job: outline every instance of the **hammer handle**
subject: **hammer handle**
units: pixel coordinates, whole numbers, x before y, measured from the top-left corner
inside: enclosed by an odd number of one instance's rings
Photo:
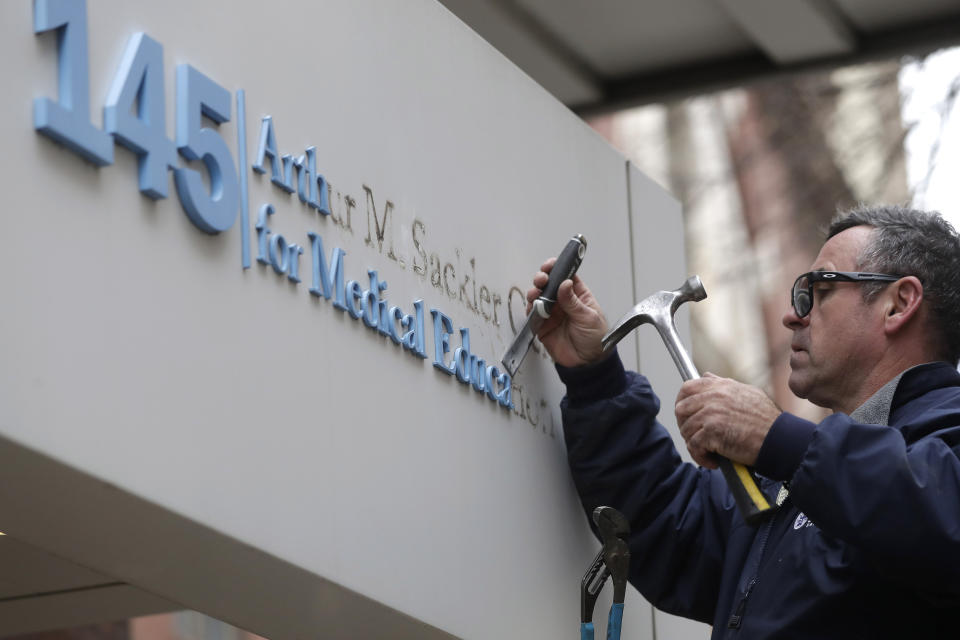
[[[737,505],[747,524],[754,526],[758,525],[776,510],[776,505],[771,505],[760,489],[759,481],[753,470],[740,463],[733,462],[726,458],[719,457],[718,463]]]
[[[734,462],[721,456],[716,456],[718,464],[737,505],[745,520],[750,526],[755,526],[774,513],[777,509],[776,505],[771,505],[760,489],[759,480],[753,470],[740,463]],[[660,323],[657,328],[684,381],[701,377],[688,353],[684,349],[671,318],[671,323],[664,328]]]

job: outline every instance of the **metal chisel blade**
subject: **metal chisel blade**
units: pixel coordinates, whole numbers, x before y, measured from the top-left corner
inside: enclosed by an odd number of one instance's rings
[[[534,309],[528,316],[523,326],[511,345],[504,354],[502,358],[502,363],[512,378],[515,376],[522,362],[525,357],[536,334],[545,319]]]

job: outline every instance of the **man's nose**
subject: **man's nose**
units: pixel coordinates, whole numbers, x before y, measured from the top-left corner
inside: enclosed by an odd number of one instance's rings
[[[801,328],[809,323],[809,313],[803,318],[799,318],[792,304],[787,307],[787,311],[782,318],[782,324],[787,328],[793,330]]]

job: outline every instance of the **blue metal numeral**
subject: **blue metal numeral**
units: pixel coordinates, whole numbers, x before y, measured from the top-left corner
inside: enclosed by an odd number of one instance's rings
[[[66,146],[86,159],[99,166],[110,165],[113,161],[113,142],[110,136],[91,124],[90,113],[88,43],[86,0],[36,0],[34,6],[34,30],[37,34],[53,30],[57,31],[58,65],[58,100],[54,102],[48,98],[35,98],[33,106],[34,126],[37,131]]]
[[[113,134],[117,141],[138,155],[139,177],[139,190],[152,199],[166,198],[168,193],[167,168],[177,168],[177,157],[173,142],[166,137],[163,52],[162,45],[143,33],[137,33],[130,40],[108,95],[104,112],[105,131]]]
[[[239,195],[238,177],[231,153],[226,143],[216,130],[202,126],[202,115],[219,124],[229,122],[231,114],[231,94],[202,73],[187,64],[177,66],[176,75],[177,92],[176,143],[180,154],[189,160],[202,159],[210,179],[209,192],[199,172],[185,167],[175,170],[175,182],[181,203],[190,220],[200,229],[208,233],[217,233],[229,229],[235,220],[238,209]]]

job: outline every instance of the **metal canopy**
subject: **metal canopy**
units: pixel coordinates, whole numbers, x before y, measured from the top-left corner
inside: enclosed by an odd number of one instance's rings
[[[444,5],[566,105],[583,114],[604,111],[741,84],[780,73],[866,61],[888,56],[920,54],[960,42],[960,0],[440,0]]]

